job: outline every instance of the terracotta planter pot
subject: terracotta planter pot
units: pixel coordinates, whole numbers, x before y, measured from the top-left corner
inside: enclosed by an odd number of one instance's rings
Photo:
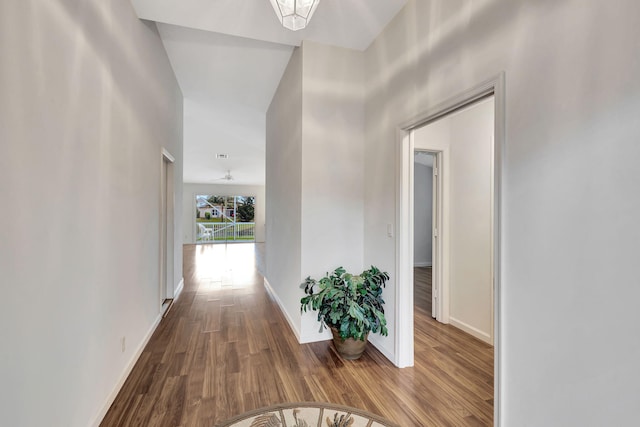
[[[343,339],[340,335],[339,331],[335,328],[331,326],[331,330],[333,335],[333,341],[337,351],[342,358],[349,360],[359,359],[365,350],[367,344],[368,332],[366,335],[364,340],[358,340],[351,338]]]

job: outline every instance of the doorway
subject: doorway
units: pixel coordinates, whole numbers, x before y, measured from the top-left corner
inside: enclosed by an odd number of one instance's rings
[[[438,232],[441,215],[440,211],[441,205],[438,164],[438,159],[442,157],[439,152],[416,149],[414,153],[414,189],[413,193],[414,219],[413,234],[414,248],[413,252],[414,266],[414,303],[417,309],[423,310],[434,319],[438,319],[440,310],[439,305],[440,271],[439,262],[441,258],[439,245]]]
[[[493,163],[490,186],[493,190],[493,198],[490,203],[492,228],[490,237],[492,257],[491,264],[491,301],[493,305],[493,319],[491,329],[493,336],[494,356],[494,420],[499,423],[498,417],[500,412],[501,349],[500,342],[501,336],[500,309],[501,295],[500,291],[502,274],[501,263],[501,200],[502,162],[505,128],[505,91],[504,72],[495,77],[442,103],[431,108],[398,127],[398,159],[397,234],[396,283],[395,340],[396,356],[394,363],[399,367],[414,366],[414,310],[413,287],[414,275],[413,196],[414,184],[413,175],[415,144],[414,131],[491,96],[493,100],[493,115],[491,147],[492,151],[491,159]],[[446,236],[446,221],[448,212],[444,210],[442,215],[443,227],[439,231],[441,254],[448,254],[441,261],[443,267],[441,273],[442,282],[449,282],[451,248]],[[442,156],[439,165],[442,181],[443,195],[447,193],[451,184],[444,179],[451,170],[450,166],[451,154],[448,147],[431,147],[418,145],[421,149],[439,150]],[[443,298],[441,315],[445,322],[449,315],[447,288],[443,286],[439,293]],[[443,196],[443,211],[451,201]]]
[[[174,178],[174,158],[167,150],[163,149],[161,159],[160,194],[160,266],[159,283],[160,305],[162,313],[166,313],[170,307],[174,296],[174,286],[173,282],[174,272],[174,207],[175,201]]]
[[[443,153],[444,165],[441,169],[443,186],[443,222],[440,228],[440,236],[432,238],[435,244],[439,238],[448,249],[441,253],[435,248],[436,259],[443,258],[444,280],[435,283],[433,297],[436,319],[443,323],[448,323],[489,344],[493,344],[493,249],[492,245],[493,225],[493,158],[494,96],[488,96],[460,108],[436,120],[411,130],[410,135],[415,150],[439,150]],[[422,165],[416,163],[414,174],[414,212],[420,213],[419,199],[421,183],[417,178]],[[414,254],[420,255],[421,241],[414,238]],[[414,233],[418,233],[421,218],[414,215]]]

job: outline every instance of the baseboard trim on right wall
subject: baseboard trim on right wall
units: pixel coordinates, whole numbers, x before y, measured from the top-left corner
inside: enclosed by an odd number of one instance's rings
[[[450,316],[449,321],[450,324],[479,339],[488,344],[492,345],[494,344],[491,335],[478,329]]]

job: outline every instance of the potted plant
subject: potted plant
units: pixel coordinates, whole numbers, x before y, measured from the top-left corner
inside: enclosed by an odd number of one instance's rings
[[[307,277],[301,285],[306,295],[301,300],[301,311],[305,312],[309,309],[318,312],[318,319],[323,327],[329,327],[333,334],[334,343],[339,354],[346,359],[358,359],[365,349],[369,332],[379,333],[384,336],[388,334],[383,307],[382,290],[389,278],[388,274],[372,266],[358,275],[347,273],[345,269],[340,267],[318,280]]]

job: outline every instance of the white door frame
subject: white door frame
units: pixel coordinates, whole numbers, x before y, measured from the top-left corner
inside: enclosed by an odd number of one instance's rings
[[[443,306],[444,296],[441,290],[443,282],[443,241],[441,237],[443,228],[443,196],[444,192],[443,181],[443,151],[433,152],[433,173],[432,196],[432,317],[441,322],[448,321],[448,304],[445,311]]]
[[[173,281],[174,271],[174,225],[175,203],[174,174],[173,170],[175,159],[168,150],[163,147],[161,152],[160,211],[160,270],[159,275],[160,307],[162,308],[166,299],[174,299],[174,285]]]
[[[494,119],[494,195],[493,214],[494,328],[494,425],[499,426],[499,419],[501,395],[501,340],[502,336],[501,313],[501,280],[503,273],[501,266],[501,238],[503,155],[505,140],[505,74],[500,74],[438,105],[428,108],[422,113],[397,127],[397,179],[398,187],[396,204],[397,208],[396,263],[396,281],[395,364],[400,367],[414,366],[414,337],[413,278],[413,170],[414,146],[411,131],[445,116],[487,96],[493,95],[495,104]]]
[[[428,153],[433,156],[432,212],[432,303],[432,317],[443,323],[448,323],[449,319],[449,315],[448,304],[444,303],[448,301],[448,289],[442,289],[444,271],[443,264],[444,257],[442,257],[443,247],[442,230],[444,230],[443,221],[443,196],[444,192],[443,181],[443,163],[444,151],[437,149],[421,148],[415,149],[414,139],[414,134],[410,130],[409,135],[410,140],[409,144],[414,153],[421,152]],[[411,246],[415,245],[413,231],[415,206],[414,206],[414,197],[410,197],[410,209],[412,229],[410,234],[412,241]],[[410,187],[409,194],[414,195],[415,181],[413,178],[410,183]],[[412,162],[410,174],[415,177],[414,165]],[[413,254],[411,250],[412,264],[414,263]]]

